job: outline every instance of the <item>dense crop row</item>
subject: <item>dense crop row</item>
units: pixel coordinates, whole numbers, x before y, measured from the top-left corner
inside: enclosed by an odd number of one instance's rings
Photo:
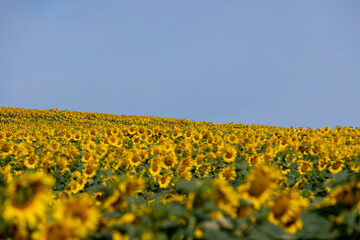
[[[35,239],[213,239],[259,239],[360,238],[360,183],[358,174],[360,166],[360,132],[359,128],[345,127],[315,129],[291,128],[236,124],[217,124],[176,119],[140,116],[125,116],[52,110],[31,110],[2,107],[0,111],[0,238]]]

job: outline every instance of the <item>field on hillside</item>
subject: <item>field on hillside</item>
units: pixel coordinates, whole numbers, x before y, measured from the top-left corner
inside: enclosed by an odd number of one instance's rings
[[[1,107],[0,115],[0,239],[139,239],[143,240],[204,239],[360,239],[360,178],[358,173],[360,168],[360,128],[346,127],[313,129],[237,124],[217,124],[177,119],[142,116],[131,116],[51,110],[32,110]]]

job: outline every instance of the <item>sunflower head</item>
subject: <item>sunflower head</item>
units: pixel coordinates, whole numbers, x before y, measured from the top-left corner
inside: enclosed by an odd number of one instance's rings
[[[289,190],[288,191],[284,191],[278,194],[278,195],[269,205],[271,209],[269,216],[269,221],[274,224],[279,226],[289,233],[293,234],[302,228],[303,224],[300,218],[301,213],[305,210],[309,203],[307,199],[303,198],[297,191]]]
[[[71,222],[75,226],[77,226],[80,237],[84,237],[90,231],[96,231],[100,217],[100,212],[91,196],[87,194],[84,194],[79,197],[73,197],[61,199],[57,206],[54,214],[54,218],[58,221],[67,222]]]
[[[34,227],[44,216],[46,208],[47,202],[52,199],[52,187],[54,183],[54,179],[48,175],[38,172],[40,173],[29,173],[25,174],[21,177],[13,180],[9,185],[7,190],[8,199],[6,199],[5,203],[3,216],[5,220],[12,222],[16,222],[21,227],[29,226],[30,227]]]
[[[242,200],[243,199],[250,200],[252,204],[255,209],[259,209],[271,196],[273,192],[278,186],[276,182],[279,177],[281,176],[279,172],[276,168],[263,165],[256,166],[256,168],[252,170],[245,183],[237,187],[237,189],[240,194]]]

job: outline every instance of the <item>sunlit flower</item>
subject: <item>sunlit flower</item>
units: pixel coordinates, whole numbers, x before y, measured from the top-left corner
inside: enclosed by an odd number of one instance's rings
[[[5,202],[3,216],[5,220],[13,222],[17,224],[21,227],[29,226],[30,227],[34,227],[44,216],[47,202],[52,198],[52,187],[54,183],[53,178],[47,175],[40,173],[28,173],[18,178],[13,180],[9,185],[7,191],[8,197]]]
[[[226,146],[222,149],[222,153],[223,161],[227,163],[232,163],[235,159],[237,155],[237,153],[236,149],[230,146]]]
[[[79,197],[75,197],[66,199],[62,199],[59,203],[54,214],[54,218],[59,221],[65,221],[72,222],[78,228],[80,236],[84,237],[89,232],[95,231],[97,229],[99,220],[101,215],[99,210],[90,196],[86,194],[84,194]]]
[[[241,199],[249,199],[253,205],[255,209],[259,209],[271,196],[274,189],[278,188],[276,181],[280,175],[279,174],[278,170],[272,167],[262,166],[264,165],[260,165],[252,170],[250,174],[247,178],[245,184],[239,185],[237,189],[240,194]]]
[[[313,163],[309,161],[301,160],[297,163],[299,164],[298,169],[299,173],[302,174],[306,174],[306,172],[311,171],[313,168]]]
[[[219,173],[219,178],[225,180],[235,180],[236,175],[235,168],[234,166],[229,166],[229,167],[222,169]]]
[[[274,224],[279,226],[289,233],[294,234],[303,227],[303,223],[300,218],[301,213],[305,210],[309,203],[307,199],[305,199],[296,191],[288,190],[290,191],[283,191],[272,201],[269,204],[271,210],[268,217],[270,222]]]
[[[329,163],[328,171],[329,169],[330,173],[334,173],[333,174],[341,172],[344,166],[344,160],[336,159]]]

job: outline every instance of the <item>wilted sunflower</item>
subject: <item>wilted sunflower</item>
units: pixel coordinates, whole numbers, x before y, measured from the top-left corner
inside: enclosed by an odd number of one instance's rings
[[[270,198],[272,194],[274,189],[278,186],[276,182],[280,175],[280,174],[277,168],[261,165],[255,168],[257,169],[252,170],[245,183],[241,185],[239,185],[237,189],[240,194],[240,198],[246,200],[250,200],[253,205],[255,209],[260,209],[261,206]]]
[[[3,218],[8,221],[17,223],[21,227],[29,226],[30,227],[34,227],[38,223],[40,219],[44,217],[47,202],[52,199],[52,187],[54,183],[54,179],[51,177],[42,173],[38,172],[39,173],[29,173],[25,174],[21,177],[13,180],[9,185],[7,189],[7,193],[8,197],[5,202],[4,207]]]
[[[287,232],[293,234],[297,232],[298,230],[302,229],[303,224],[300,218],[301,213],[305,210],[309,203],[307,199],[303,198],[297,191],[290,190],[282,192],[272,201],[269,204],[271,210],[268,217],[270,222],[281,227]]]

